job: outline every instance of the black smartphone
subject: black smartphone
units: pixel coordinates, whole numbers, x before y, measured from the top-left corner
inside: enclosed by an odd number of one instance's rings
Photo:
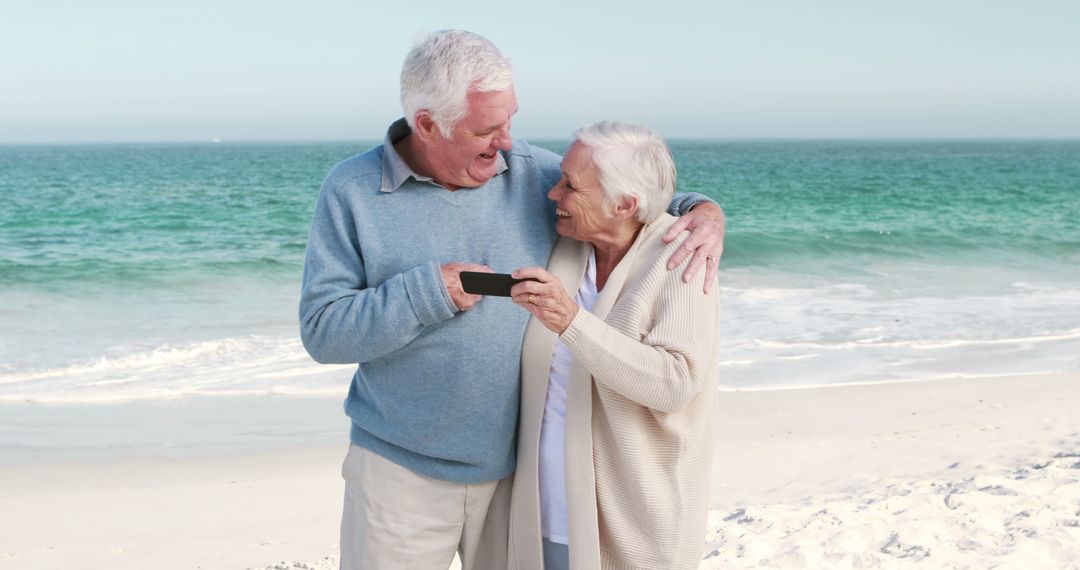
[[[534,279],[515,279],[509,274],[475,272],[463,271],[459,274],[463,289],[466,293],[490,296],[496,296],[511,297],[510,290],[512,286],[521,281]]]

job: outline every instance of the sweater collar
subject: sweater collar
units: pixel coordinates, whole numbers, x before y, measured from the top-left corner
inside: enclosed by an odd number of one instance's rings
[[[393,192],[402,186],[410,177],[419,182],[424,182],[441,188],[432,178],[418,174],[410,167],[395,149],[394,144],[402,140],[411,134],[411,129],[403,117],[392,123],[388,129],[382,145],[383,151],[383,160],[381,192],[388,193]],[[508,166],[501,151],[496,155],[497,163],[496,177],[507,170]]]

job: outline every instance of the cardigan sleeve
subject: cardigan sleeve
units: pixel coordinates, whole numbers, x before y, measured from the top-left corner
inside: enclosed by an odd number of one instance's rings
[[[574,356],[589,372],[596,382],[643,406],[662,412],[674,412],[683,409],[710,379],[706,377],[718,334],[718,294],[705,295],[703,291],[703,271],[690,283],[681,282],[682,268],[669,271],[661,269],[649,276],[658,279],[659,293],[645,310],[651,312],[652,318],[648,329],[641,339],[631,337],[582,308],[560,338]]]

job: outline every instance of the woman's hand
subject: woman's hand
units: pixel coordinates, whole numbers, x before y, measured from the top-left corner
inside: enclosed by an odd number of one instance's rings
[[[560,280],[541,267],[530,267],[516,270],[512,275],[515,279],[536,279],[536,281],[523,281],[513,286],[511,292],[513,302],[523,307],[539,320],[546,328],[561,335],[577,315],[579,307],[566,292]]]

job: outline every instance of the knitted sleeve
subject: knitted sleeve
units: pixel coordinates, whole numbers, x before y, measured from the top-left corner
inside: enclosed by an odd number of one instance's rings
[[[573,355],[590,373],[596,382],[643,406],[662,412],[673,412],[683,409],[710,379],[706,377],[718,333],[718,293],[703,294],[703,271],[690,283],[681,282],[682,267],[668,272],[661,261],[639,278],[635,293],[622,299],[608,316],[608,320],[648,316],[641,321],[646,324],[639,337],[631,336],[585,310],[581,310],[560,337]],[[668,254],[669,248],[663,252],[663,260]]]
[[[306,254],[300,308],[301,337],[306,350],[319,363],[362,363],[384,356],[402,348],[418,336],[424,328],[452,318],[457,310],[443,283],[440,267],[434,262],[421,265],[388,279],[376,287],[369,287],[363,265],[363,244],[359,243],[347,191],[327,180],[316,205]]]

